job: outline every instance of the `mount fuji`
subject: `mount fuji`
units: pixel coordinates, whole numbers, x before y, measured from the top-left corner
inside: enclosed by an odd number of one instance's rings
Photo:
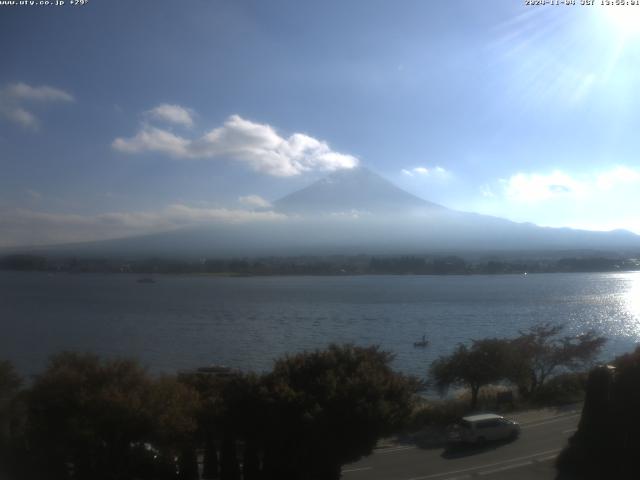
[[[382,214],[405,213],[420,211],[433,211],[444,210],[444,207],[418,197],[403,190],[387,180],[364,167],[358,167],[351,169],[337,171],[305,188],[292,193],[274,202],[275,210],[284,213],[307,214],[322,214],[344,212],[366,212]]]
[[[518,223],[491,216],[455,211],[410,194],[368,169],[359,167],[333,173],[309,186],[275,201],[270,209],[278,220],[240,223],[218,223],[141,236],[37,249],[51,253],[102,256],[215,257],[280,255],[381,254],[426,254],[442,252],[484,252],[599,251],[639,251],[640,236],[624,230],[606,232],[540,227],[530,223]]]

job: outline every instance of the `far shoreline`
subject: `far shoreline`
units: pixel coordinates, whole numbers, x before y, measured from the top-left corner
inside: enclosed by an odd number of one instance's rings
[[[330,276],[391,275],[438,276],[499,275],[504,274],[525,276],[538,273],[616,273],[640,271],[640,252],[611,253],[595,252],[503,253],[489,254],[469,253],[464,256],[452,254],[380,255],[324,255],[212,258],[155,257],[151,255],[143,257],[84,257],[71,255],[61,256],[48,256],[32,254],[10,254],[0,258],[0,270],[11,271],[38,271],[52,273],[130,273],[139,275],[166,274],[182,274],[231,278],[279,276]]]

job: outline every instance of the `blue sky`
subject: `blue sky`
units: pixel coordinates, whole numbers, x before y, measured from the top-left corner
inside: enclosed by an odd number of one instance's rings
[[[36,244],[118,237],[202,223],[279,220],[268,203],[337,169],[364,164],[413,193],[450,207],[545,225],[600,229],[626,228],[640,234],[640,177],[639,146],[640,6],[548,6],[526,7],[522,1],[324,1],[320,2],[187,0],[183,2],[91,0],[82,6],[0,6],[0,140],[0,246]]]

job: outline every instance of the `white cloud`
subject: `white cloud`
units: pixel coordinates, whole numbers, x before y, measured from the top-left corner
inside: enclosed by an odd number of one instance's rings
[[[622,185],[625,186],[636,184],[640,184],[640,170],[635,170],[625,166],[618,166],[609,171],[603,172],[598,175],[595,182],[597,187],[602,190],[605,191],[613,189]]]
[[[71,102],[75,100],[71,94],[60,89],[45,85],[36,87],[31,86],[24,83],[15,83],[0,88],[0,115],[12,122],[26,128],[37,129],[38,125],[38,118],[24,107],[25,103]]]
[[[29,209],[0,209],[0,229],[3,233],[0,246],[7,246],[85,241],[117,238],[140,234],[167,231],[186,226],[209,225],[218,223],[233,224],[255,222],[269,222],[285,220],[286,216],[272,211],[255,211],[221,208],[199,208],[181,204],[171,204],[160,210],[154,211],[110,212],[93,215],[87,215],[43,212]]]
[[[112,142],[112,147],[117,150],[125,153],[134,154],[147,151],[163,153],[176,158],[193,158],[190,148],[190,141],[176,135],[171,132],[154,127],[146,125],[134,137],[127,139],[117,138]]]
[[[350,209],[352,210],[344,211],[332,212],[321,216],[326,217],[332,219],[346,220],[353,219],[358,219],[364,217],[370,217],[372,216],[371,212],[355,209]]]
[[[6,96],[10,98],[18,100],[37,101],[57,101],[70,102],[74,100],[74,97],[70,94],[60,89],[44,85],[45,86],[33,87],[24,83],[17,83],[6,86],[4,90]]]
[[[278,221],[283,220],[287,217],[282,214],[271,211],[260,212],[244,210],[220,208],[196,208],[181,204],[174,204],[167,207],[161,215],[166,216],[167,219],[177,225],[184,223],[188,224],[217,222],[228,223],[241,223],[267,221]]]
[[[219,157],[225,157],[246,164],[255,171],[274,176],[287,177],[314,170],[329,171],[354,168],[359,164],[358,159],[352,156],[333,151],[327,143],[301,133],[295,133],[287,138],[282,137],[270,125],[254,123],[237,115],[231,115],[223,125],[196,139],[188,139],[151,125],[143,125],[141,129],[133,138],[116,138],[111,146],[118,151],[130,154],[148,152],[157,152],[166,154],[175,158],[194,159],[211,159]]]
[[[0,97],[0,111],[6,118],[15,123],[26,128],[37,128],[38,124],[38,120],[34,115],[22,108],[16,106],[8,107],[2,104],[2,101]]]
[[[446,179],[450,177],[451,173],[442,167],[438,166],[432,168],[428,168],[423,166],[419,166],[409,169],[402,169],[401,173],[407,176],[414,177],[427,177],[439,179]]]
[[[640,168],[618,165],[598,171],[570,173],[559,170],[541,173],[521,172],[480,188],[483,200],[475,203],[480,206],[480,212],[521,221],[531,221],[541,225],[558,227],[565,226],[598,230],[609,230],[615,228],[624,228],[640,233],[639,222],[636,210],[636,206],[640,200]]]
[[[144,113],[151,119],[190,127],[194,126],[194,120],[193,118],[194,114],[192,110],[175,104],[162,104]]]
[[[577,196],[585,194],[589,187],[587,184],[560,171],[555,171],[548,174],[539,174],[535,173],[531,174],[519,173],[512,176],[510,178],[501,180],[504,190],[504,195],[515,202],[532,203],[539,202],[561,197]]]
[[[573,175],[557,170],[550,173],[518,173],[506,179],[500,180],[505,196],[518,202],[533,203],[562,198],[567,199],[580,199],[584,200],[593,197],[604,200],[603,194],[618,194],[627,189],[637,189],[640,185],[640,170],[625,166],[616,166],[607,170],[577,175]]]
[[[268,208],[271,206],[270,202],[258,195],[249,195],[245,196],[239,196],[238,201],[242,204],[250,207],[261,208]]]

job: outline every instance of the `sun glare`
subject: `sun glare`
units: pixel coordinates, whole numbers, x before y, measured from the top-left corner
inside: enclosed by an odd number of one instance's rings
[[[626,37],[635,36],[640,34],[640,2],[632,4],[618,5],[613,2],[609,5],[602,5],[601,9],[604,14],[606,19],[617,33]]]

